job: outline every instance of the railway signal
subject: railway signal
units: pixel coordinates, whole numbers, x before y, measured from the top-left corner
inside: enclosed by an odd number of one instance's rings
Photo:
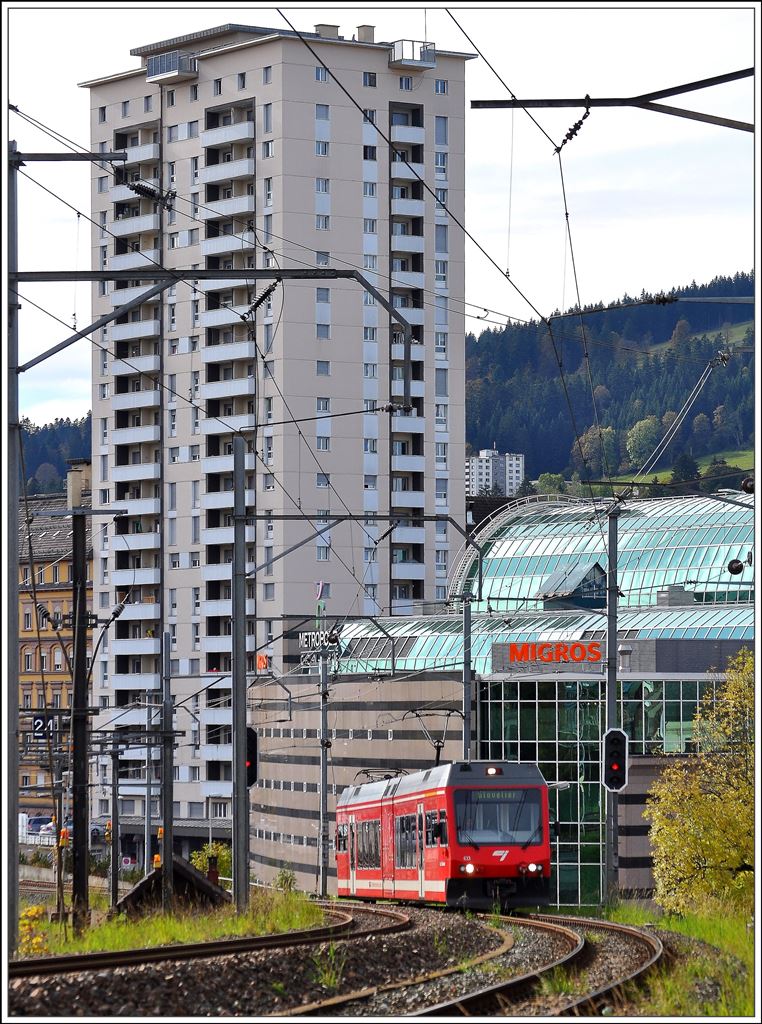
[[[258,737],[255,729],[247,727],[246,734],[246,782],[249,789],[257,780],[258,767],[257,756],[257,743]]]
[[[604,735],[603,742],[602,784],[609,792],[617,793],[627,787],[628,775],[628,736],[622,729],[608,729]]]

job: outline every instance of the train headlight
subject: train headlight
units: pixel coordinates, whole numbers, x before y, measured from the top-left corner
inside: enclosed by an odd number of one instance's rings
[[[541,865],[534,863],[529,863],[527,867],[528,872],[533,873],[542,871]]]
[[[476,869],[473,863],[468,863],[460,865],[460,871],[470,875],[474,873]]]

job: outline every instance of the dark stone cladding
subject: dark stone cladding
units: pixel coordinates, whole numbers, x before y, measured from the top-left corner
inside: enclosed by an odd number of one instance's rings
[[[269,857],[252,853],[249,860],[255,862],[271,867],[280,868],[287,867],[296,872],[306,873],[307,875],[316,873],[317,869],[315,862],[311,863],[298,862],[282,858]],[[336,868],[329,865],[327,873],[329,877],[336,878]]]
[[[331,761],[336,767],[340,766],[358,768],[374,768],[385,769],[392,773],[405,769],[409,772],[428,769],[434,766],[433,758],[425,760],[418,760],[406,759],[398,761],[381,758],[372,758],[332,757]],[[285,754],[268,754],[264,749],[259,756],[259,763],[307,765],[320,765],[320,755],[313,756]]]

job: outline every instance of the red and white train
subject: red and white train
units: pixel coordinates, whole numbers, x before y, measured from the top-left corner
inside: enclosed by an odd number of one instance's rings
[[[486,909],[548,904],[550,892],[550,839],[548,787],[537,766],[529,764],[473,761],[441,765],[424,771],[346,788],[337,800],[335,848],[339,895],[375,899],[387,898],[444,903],[449,906]]]

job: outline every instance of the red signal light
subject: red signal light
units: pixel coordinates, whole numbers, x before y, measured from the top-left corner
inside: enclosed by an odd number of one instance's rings
[[[614,771],[619,771],[620,767],[620,766],[617,762],[613,762],[612,764],[611,762],[610,768]]]

